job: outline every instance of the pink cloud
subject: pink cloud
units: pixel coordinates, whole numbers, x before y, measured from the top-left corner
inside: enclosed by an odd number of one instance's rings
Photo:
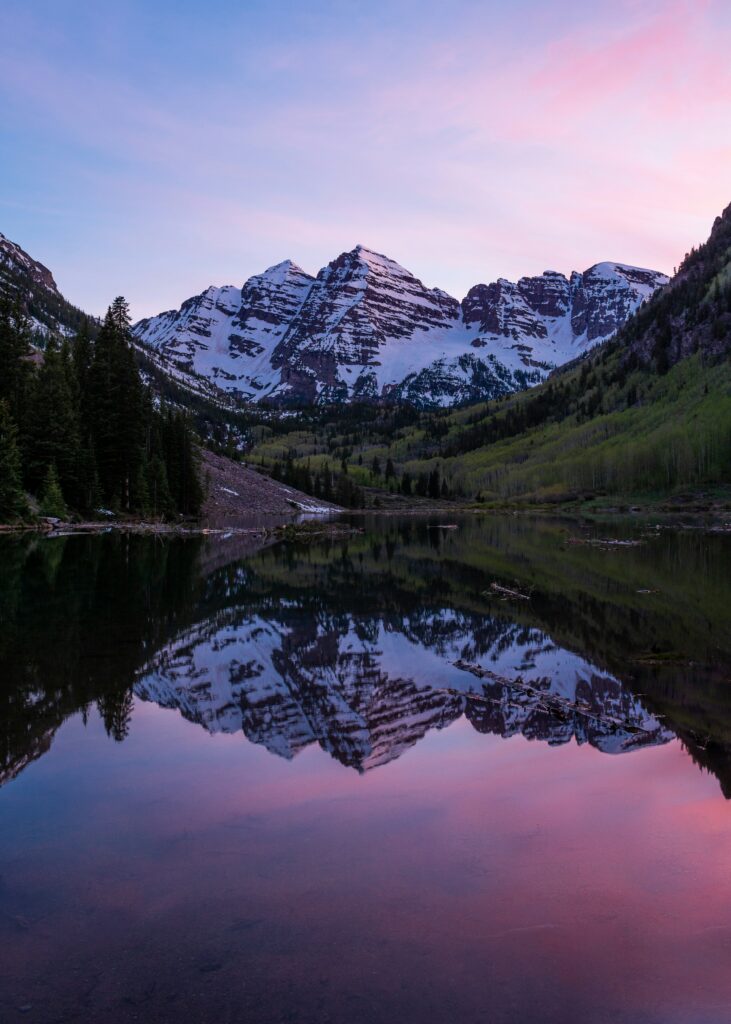
[[[540,93],[547,92],[549,103],[556,104],[559,115],[590,111],[613,101],[615,97],[632,98],[642,105],[651,93],[653,110],[661,110],[668,116],[678,116],[673,100],[681,85],[684,90],[690,83],[696,93],[708,94],[708,60],[710,56],[716,70],[728,74],[727,61],[721,65],[722,55],[709,53],[706,40],[701,39],[709,4],[703,0],[667,4],[649,21],[622,31],[608,33],[609,38],[597,38],[596,32],[580,29],[547,48],[547,64],[532,77],[532,88]],[[704,66],[707,80],[699,82],[694,74],[689,84],[687,72],[688,62],[696,72],[699,62]]]
[[[99,212],[88,216],[90,249],[115,233],[119,267],[84,269],[81,262],[62,284],[74,300],[98,309],[102,300],[84,298],[94,273],[107,297],[125,289],[141,315],[169,306],[213,281],[239,281],[288,255],[312,271],[359,240],[393,256],[425,280],[461,295],[478,280],[555,269],[569,271],[608,258],[671,270],[690,246],[706,237],[714,215],[729,201],[728,97],[731,93],[731,26],[715,3],[598,3],[568,21],[544,15],[538,31],[522,32],[516,15],[508,13],[487,30],[410,37],[406,49],[386,33],[361,40],[311,37],[272,44],[241,60],[242,77],[168,83],[131,77],[120,81],[98,66],[59,66],[53,53],[15,47],[0,60],[0,87],[14,93],[17,125],[36,124],[51,137],[60,132],[79,147],[65,173],[87,205],[98,196]],[[139,258],[141,243],[156,267],[154,276]],[[55,262],[67,268],[69,245],[62,243]],[[69,218],[75,242],[82,216]],[[65,168],[53,165],[54,183]]]

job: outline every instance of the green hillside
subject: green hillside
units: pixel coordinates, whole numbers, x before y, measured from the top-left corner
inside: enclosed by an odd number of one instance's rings
[[[528,504],[626,498],[641,500],[725,489],[731,482],[731,206],[715,224],[708,243],[689,253],[671,284],[647,303],[612,341],[530,391],[454,411],[407,415],[386,409],[325,411],[289,430],[262,429],[251,456],[272,469],[280,463],[310,476],[313,490],[324,471],[345,465],[357,486],[393,493],[412,493],[497,504]]]

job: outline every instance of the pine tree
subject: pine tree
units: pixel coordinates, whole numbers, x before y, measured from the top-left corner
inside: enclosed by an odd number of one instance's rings
[[[90,382],[90,375],[93,353],[89,322],[88,318],[84,318],[79,331],[73,340],[71,348],[72,362],[78,400],[79,421],[81,434],[84,442],[91,437]]]
[[[149,493],[148,476],[148,468],[146,460],[139,464],[133,488],[134,500],[135,508],[144,516],[150,515],[151,510],[151,505]]]
[[[0,369],[0,399],[7,402],[8,410],[17,428],[21,431],[25,420],[27,397],[32,375],[32,364],[30,360],[29,332],[26,321],[18,305],[14,304],[5,296],[0,296]]]
[[[130,318],[127,303],[119,296],[109,308],[95,345],[89,372],[91,427],[95,445],[97,466],[101,486],[105,499],[115,496],[124,511],[134,511],[133,482],[137,480],[145,444],[143,415],[144,403],[143,390],[130,342]]]
[[[80,393],[84,395],[88,389],[88,381],[92,360],[92,344],[90,334],[90,327],[88,318],[84,318],[81,326],[72,343],[72,349],[73,363]]]
[[[182,515],[198,515],[203,497],[200,483],[198,459],[197,453],[188,419],[182,412],[174,413],[170,411],[166,415],[163,431],[164,458],[166,463],[169,489],[175,507]],[[289,470],[292,484],[306,490],[309,482],[309,472],[305,470],[298,471],[290,463]]]
[[[79,508],[85,511],[91,511],[98,508],[102,503],[102,497],[96,465],[92,440],[89,440],[81,445],[78,466],[78,480]]]
[[[7,401],[3,399],[0,403],[0,522],[24,517],[29,512],[21,480],[21,462],[17,439],[17,428],[10,414]]]
[[[73,343],[51,340],[31,359],[27,326],[20,311],[0,296],[0,402],[4,402],[3,423],[7,414],[12,427],[3,427],[1,458],[18,470],[5,470],[3,500],[8,508],[18,507],[16,477],[22,468],[21,484],[44,497],[45,506],[65,514],[65,505],[88,512],[101,504],[126,513],[197,516],[203,500],[197,443],[188,416],[156,407],[138,372],[131,340],[129,311],[125,300],[119,297],[110,306],[96,340],[87,319],[82,322]],[[312,486],[309,471],[296,467],[301,486]]]
[[[131,689],[125,689],[107,693],[97,700],[97,707],[108,735],[116,741],[121,743],[127,736],[131,725],[133,706],[133,697]]]
[[[51,463],[48,467],[44,483],[41,502],[41,511],[44,516],[54,517],[62,519],[68,514],[55,464]]]
[[[150,461],[148,469],[148,493],[149,507],[151,514],[155,517],[165,517],[171,514],[174,508],[168,485],[165,463],[159,455],[155,454]]]
[[[71,371],[68,347],[59,348],[52,340],[46,348],[42,365],[35,378],[31,394],[25,439],[27,478],[30,490],[37,490],[43,483],[49,466],[53,464],[64,492],[75,507],[81,504],[79,480],[80,442],[77,411],[71,384]]]

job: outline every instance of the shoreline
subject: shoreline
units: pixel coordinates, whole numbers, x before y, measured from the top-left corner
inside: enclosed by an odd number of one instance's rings
[[[324,527],[341,534],[344,528],[343,519],[411,517],[458,516],[511,516],[551,518],[616,519],[631,521],[650,516],[668,518],[679,517],[703,520],[710,528],[714,520],[721,532],[731,531],[731,504],[619,504],[603,506],[591,505],[502,505],[498,506],[442,505],[430,506],[386,508],[346,509],[285,517],[275,514],[260,514],[251,518],[257,521],[216,524],[204,522],[172,523],[150,522],[146,520],[121,520],[113,522],[96,520],[0,524],[0,536],[30,534],[51,537],[116,533],[170,537],[294,534],[304,536],[322,533]]]

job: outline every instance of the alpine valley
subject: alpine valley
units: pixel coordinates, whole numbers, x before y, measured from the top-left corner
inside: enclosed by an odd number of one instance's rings
[[[184,418],[192,412],[197,433],[216,455],[245,461],[283,486],[271,500],[303,508],[310,499],[353,508],[413,505],[421,499],[516,505],[680,499],[705,506],[727,500],[731,410],[728,352],[731,345],[731,206],[716,218],[708,241],[685,256],[672,281],[659,272],[606,262],[567,277],[549,270],[540,276],[475,285],[461,303],[440,289],[430,289],[398,264],[361,246],[339,256],[313,278],[288,260],[236,287],[210,288],[173,311],[128,326],[123,300],[115,300],[124,346],[135,349],[142,382],[151,385],[154,399]],[[49,271],[12,242],[0,236],[0,288],[23,313],[36,354],[10,344],[24,387],[7,384],[8,446],[15,481],[3,515],[10,519],[23,504],[21,488],[36,496],[55,464],[64,498],[73,509],[81,509],[76,493],[92,494],[93,471],[79,472],[77,457],[63,439],[87,434],[114,453],[120,432],[107,430],[107,414],[94,413],[85,429],[82,395],[89,381],[104,382],[104,373],[85,375],[83,354],[105,330],[63,299]],[[102,485],[107,504],[123,493],[127,513],[146,508],[146,493],[157,493],[151,452],[135,452],[132,469]],[[76,429],[56,433],[37,424],[62,421],[52,407],[60,393],[53,380],[77,364],[68,386],[79,407],[69,421]],[[241,499],[233,514],[256,511],[249,486],[222,468],[217,506],[231,495]],[[36,380],[27,370],[27,362],[41,364]],[[206,453],[205,476],[210,480],[212,454]],[[49,356],[60,337],[59,361]]]
[[[731,0],[570,3],[563,0],[326,3],[0,0],[0,138],[0,456],[0,1024],[624,1024],[731,1024],[731,193],[731,147],[723,142],[731,97]]]

